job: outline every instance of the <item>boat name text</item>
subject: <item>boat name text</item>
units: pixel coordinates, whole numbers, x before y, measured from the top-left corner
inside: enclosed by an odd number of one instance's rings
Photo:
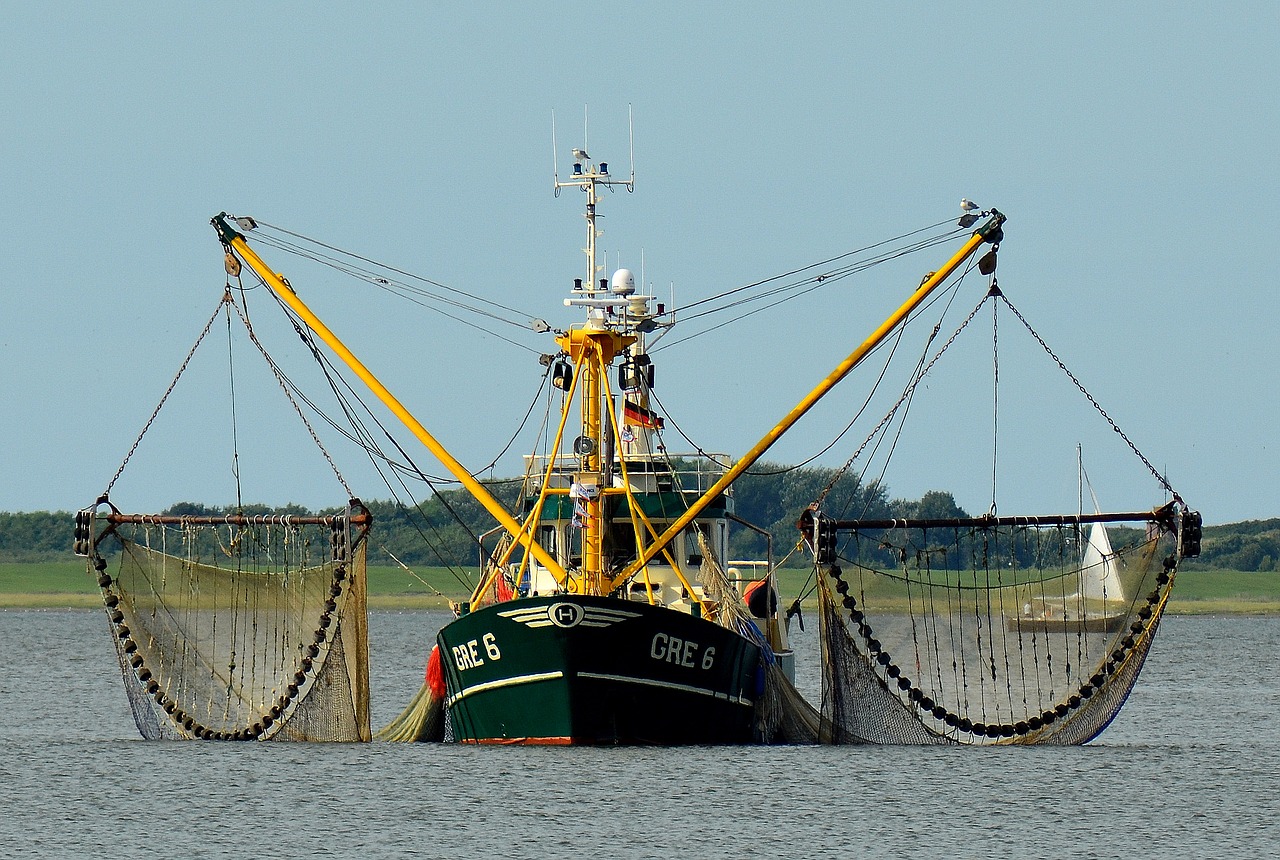
[[[481,645],[489,661],[497,661],[501,659],[501,654],[496,642],[494,634],[486,633],[479,640],[473,639],[464,644],[451,647],[452,652],[457,669],[461,671],[483,665],[486,661],[481,655]]]
[[[701,648],[699,643],[686,640],[660,632],[654,635],[651,645],[651,655],[653,659],[690,668],[698,666],[698,653]],[[709,670],[715,662],[715,646],[710,646],[701,652],[700,669]]]

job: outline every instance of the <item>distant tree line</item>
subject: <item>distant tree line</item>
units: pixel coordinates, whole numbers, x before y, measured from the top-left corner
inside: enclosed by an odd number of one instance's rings
[[[73,514],[65,512],[46,512],[14,513],[0,512],[0,562],[25,562],[44,561],[67,557],[71,553],[73,526]]]
[[[890,498],[886,487],[849,472],[837,478],[835,470],[815,467],[794,468],[761,462],[734,484],[735,515],[765,531],[772,539],[775,560],[782,560],[794,548],[800,535],[795,522],[804,508],[824,494],[822,509],[833,518],[851,519],[969,517],[948,491],[932,491],[915,500]],[[402,505],[393,501],[366,501],[375,521],[370,562],[392,565],[391,555],[410,566],[474,567],[478,561],[476,538],[497,525],[489,514],[463,490],[446,490],[417,505]],[[1205,527],[1199,566],[1248,571],[1273,571],[1280,560],[1280,518]],[[65,512],[0,513],[0,562],[35,562],[68,558],[71,549],[73,514]],[[732,533],[729,556],[734,559],[764,559],[769,539],[756,531],[737,526]],[[511,509],[519,509],[519,481],[489,481],[490,490]],[[179,515],[221,515],[227,510],[194,502],[181,502],[160,513]],[[868,563],[893,563],[873,541],[859,547],[843,546],[842,555],[855,553]],[[243,507],[244,513],[318,514],[295,504],[272,510],[258,504]],[[1112,529],[1112,543],[1118,546],[1140,539],[1140,532],[1130,529]],[[789,563],[801,567],[811,561],[798,552]],[[1032,548],[1014,548],[1009,552],[1033,552]]]
[[[1244,571],[1274,571],[1280,563],[1280,519],[1246,521],[1227,525],[1205,527],[1199,562],[1207,566]]]

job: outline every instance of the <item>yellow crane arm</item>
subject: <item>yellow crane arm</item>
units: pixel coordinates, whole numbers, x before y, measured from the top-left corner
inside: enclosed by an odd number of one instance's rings
[[[843,361],[746,454],[704,493],[631,563],[617,575],[615,581],[623,581],[645,565],[753,464],[816,403],[847,375],[925,300],[935,288],[943,282],[985,242],[998,243],[1005,216],[992,209],[989,219],[980,226],[960,250],[941,268],[925,279],[912,296]]]
[[[278,274],[265,264],[249,246],[242,235],[228,224],[224,212],[211,220],[224,245],[254,270],[274,293],[294,310],[307,326],[327,344],[338,356],[461,483],[509,533],[561,582],[568,576],[563,567],[515,519],[466,468],[457,461],[303,302]]]

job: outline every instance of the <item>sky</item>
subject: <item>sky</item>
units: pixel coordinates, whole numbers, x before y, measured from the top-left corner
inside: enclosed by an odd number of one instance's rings
[[[1008,215],[997,274],[1002,291],[1158,473],[1210,524],[1279,516],[1275,331],[1280,303],[1269,275],[1276,237],[1280,7],[1272,3],[881,4],[617,3],[172,4],[161,8],[107,2],[83,5],[4,3],[6,62],[0,65],[0,262],[7,307],[0,317],[5,444],[0,450],[0,511],[71,510],[93,503],[115,473],[217,304],[227,277],[209,218],[221,210],[262,220],[564,326],[576,320],[560,302],[583,269],[581,195],[552,195],[552,161],[567,172],[570,147],[584,144],[616,173],[629,167],[628,112],[634,119],[635,191],[605,198],[601,248],[676,307],[958,216],[962,196]],[[891,461],[870,468],[897,499],[945,489],[969,512],[1056,513],[1079,505],[1077,449],[1103,510],[1147,509],[1166,498],[1158,480],[1014,319],[985,310],[919,390]],[[773,310],[710,331],[676,325],[655,358],[663,409],[691,442],[668,433],[668,449],[744,452],[951,253],[952,244],[845,279]],[[258,357],[219,320],[110,492],[121,509],[149,512],[186,499],[221,504],[244,500],[331,507],[346,496]],[[536,354],[553,350],[547,336],[496,323],[487,334],[271,249],[259,249],[459,460],[480,471],[506,447],[542,378]],[[798,463],[828,446],[872,390],[878,369],[859,370],[767,455],[773,461]],[[325,441],[354,493],[373,500],[390,496],[362,453],[331,434]],[[280,363],[306,366],[306,354],[255,295],[255,324]],[[883,413],[870,409],[815,464],[844,464]],[[949,333],[985,293],[987,281],[974,273],[961,285],[943,327]],[[515,448],[485,475],[513,475],[521,468]],[[904,341],[903,354],[920,355],[924,341]]]

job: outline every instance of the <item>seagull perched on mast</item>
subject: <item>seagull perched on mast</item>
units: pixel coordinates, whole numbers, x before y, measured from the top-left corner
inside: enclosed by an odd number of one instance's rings
[[[970,227],[978,221],[980,214],[976,211],[980,208],[977,204],[967,198],[962,198],[960,203],[961,215],[957,223],[959,227],[964,228]]]
[[[573,148],[572,154],[575,161],[582,162],[589,161],[589,156],[586,151],[580,148]]]

